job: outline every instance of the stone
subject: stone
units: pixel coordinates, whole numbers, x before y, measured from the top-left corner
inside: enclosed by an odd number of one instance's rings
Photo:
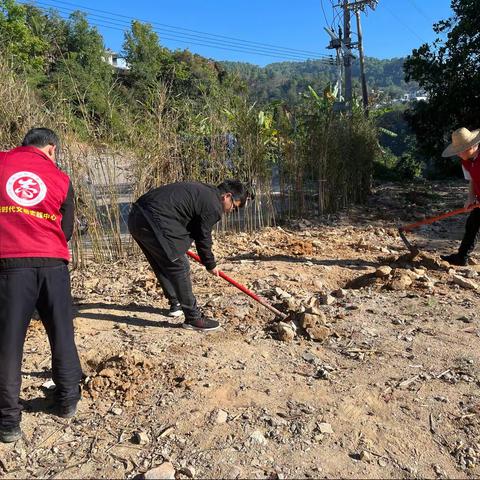
[[[150,470],[143,475],[146,480],[175,480],[175,476],[176,470],[170,462],[166,462],[155,468]]]
[[[327,423],[323,422],[318,424],[318,428],[321,433],[326,434],[333,434],[334,432],[330,423]]]
[[[306,312],[305,312],[300,315],[299,322],[300,327],[304,329],[311,328],[318,325],[324,325],[325,323],[325,316],[322,311],[322,315],[317,315],[312,313]]]
[[[288,324],[284,322],[278,322],[277,327],[277,333],[278,337],[281,341],[288,342],[292,341],[295,337],[295,332],[293,328]]]
[[[310,352],[305,352],[302,356],[302,358],[306,361],[310,363],[314,363],[317,361],[317,357]]]
[[[93,378],[92,379],[90,383],[91,390],[101,390],[109,386],[110,384],[109,380],[105,377],[102,377],[98,376]]]
[[[282,299],[288,299],[292,297],[292,295],[286,292],[278,287],[275,287],[274,290],[276,295]]]
[[[321,307],[316,305],[312,305],[306,309],[307,312],[317,316],[322,317],[322,322],[327,320],[326,319],[325,314]]]
[[[332,292],[331,295],[336,298],[345,298],[347,293],[345,289],[340,288]]]
[[[194,467],[190,465],[189,465],[180,469],[179,472],[180,473],[188,477],[189,478],[195,478],[195,475],[196,471]]]
[[[319,297],[319,303],[322,305],[331,305],[336,302],[336,298],[328,294],[321,294]]]
[[[391,281],[388,285],[389,289],[398,291],[400,290],[404,290],[410,286],[413,282],[412,278],[407,274],[405,273],[396,271]]]
[[[371,454],[367,451],[366,450],[362,450],[359,455],[360,460],[364,461],[368,463],[370,463],[372,458]]]
[[[149,438],[146,432],[140,431],[138,431],[134,433],[133,438],[133,442],[139,445],[145,445],[149,443]]]
[[[254,431],[250,436],[250,441],[251,439],[252,443],[256,443],[261,445],[265,445],[267,444],[267,440],[263,434],[263,433],[257,430],[258,431]]]
[[[318,325],[314,326],[306,329],[307,332],[312,340],[322,342],[324,341],[333,334],[332,330],[329,328],[324,326]]]
[[[378,465],[381,467],[386,467],[388,464],[387,460],[385,458],[381,457],[378,460]]]
[[[214,422],[217,424],[223,424],[227,422],[228,418],[228,414],[226,411],[219,409],[221,410],[218,410],[214,418]]]
[[[419,259],[421,263],[426,269],[431,270],[442,270],[446,271],[451,267],[448,263],[433,255],[425,252],[419,254]]]
[[[392,272],[392,268],[389,266],[385,265],[380,267],[375,271],[375,276],[379,278],[385,278],[389,276]]]
[[[464,288],[476,290],[478,289],[478,284],[475,282],[469,279],[463,277],[459,275],[453,275],[452,279],[454,283]]]
[[[299,308],[299,301],[296,299],[292,297],[293,298],[284,299],[284,304],[289,311],[297,311]]]
[[[115,376],[115,370],[114,370],[110,368],[107,368],[102,370],[97,374],[101,377],[110,378],[116,377]]]
[[[422,268],[413,268],[413,272],[418,275],[421,276],[425,275],[426,274],[426,270]]]
[[[469,279],[477,277],[478,275],[476,271],[471,269],[468,269],[465,273],[465,277],[469,278]]]
[[[115,415],[121,415],[123,412],[122,408],[118,407],[115,407],[111,409],[111,412]]]
[[[382,281],[377,277],[376,277],[374,273],[368,273],[349,281],[346,286],[346,288],[351,289],[359,289],[368,287],[376,285],[378,280],[379,284]]]
[[[359,306],[357,304],[349,303],[345,305],[345,309],[348,310],[358,310],[359,308]]]

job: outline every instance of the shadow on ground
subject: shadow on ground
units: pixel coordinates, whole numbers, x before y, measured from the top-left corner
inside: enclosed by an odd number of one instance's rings
[[[79,317],[96,320],[110,321],[116,323],[121,323],[132,326],[144,327],[181,328],[181,323],[175,323],[164,320],[168,313],[168,309],[161,309],[147,306],[129,305],[109,304],[107,303],[98,302],[94,303],[82,303],[74,305],[74,317]],[[150,320],[132,315],[125,315],[124,312],[139,313],[146,313],[158,315],[158,319]],[[112,313],[102,312],[97,310],[119,311],[118,315]]]

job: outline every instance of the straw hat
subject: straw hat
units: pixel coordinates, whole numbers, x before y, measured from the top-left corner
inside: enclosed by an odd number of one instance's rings
[[[442,152],[442,157],[450,157],[458,154],[480,143],[480,130],[469,131],[468,128],[462,128],[455,130],[452,134],[452,143]]]

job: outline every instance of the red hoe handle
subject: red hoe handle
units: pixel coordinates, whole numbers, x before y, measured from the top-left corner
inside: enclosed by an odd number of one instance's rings
[[[399,230],[408,232],[423,225],[430,224],[443,219],[460,214],[469,212],[474,209],[480,206],[476,204],[470,206],[458,209],[444,213],[438,216],[427,218],[423,220],[400,227]]]
[[[264,299],[233,279],[229,277],[223,272],[219,270],[219,276],[249,296],[253,299],[261,304],[274,313],[283,320],[287,320],[288,316],[278,310],[270,304]],[[187,255],[196,261],[201,264],[202,263],[200,257],[192,251],[187,251]]]

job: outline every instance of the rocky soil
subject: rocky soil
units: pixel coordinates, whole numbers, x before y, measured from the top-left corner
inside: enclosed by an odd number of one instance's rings
[[[378,186],[367,205],[333,215],[300,220],[252,234],[219,235],[214,246],[221,270],[259,293],[291,317],[280,324],[273,314],[221,279],[210,276],[199,265],[192,265],[193,286],[206,313],[222,321],[223,330],[207,334],[183,330],[180,320],[167,318],[167,305],[146,262],[138,258],[72,272],[76,309],[76,339],[84,370],[83,397],[77,417],[66,421],[48,413],[51,392],[48,342],[40,321],[33,320],[28,332],[23,367],[24,437],[14,444],[0,445],[0,475],[4,478],[404,478],[471,478],[480,476],[480,408],[479,307],[480,265],[451,268],[439,259],[438,254],[452,251],[462,233],[465,217],[456,217],[421,229],[407,236],[422,252],[415,257],[406,250],[397,233],[398,226],[463,205],[465,185],[441,184],[406,188],[390,185]]]

